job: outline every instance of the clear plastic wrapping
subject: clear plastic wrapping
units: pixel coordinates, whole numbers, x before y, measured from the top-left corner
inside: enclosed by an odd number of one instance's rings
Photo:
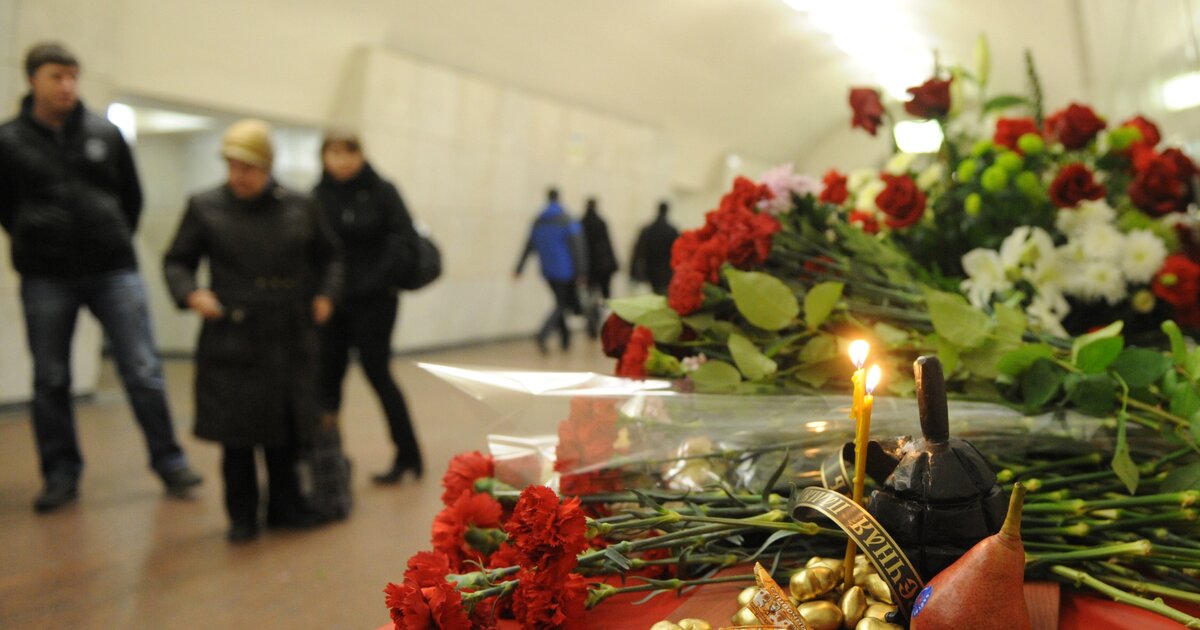
[[[757,396],[697,394],[679,391],[671,381],[626,379],[590,373],[532,371],[431,364],[421,366],[486,405],[492,415],[488,439],[499,479],[515,488],[534,483],[548,484],[572,495],[636,488],[658,488],[683,491],[718,488],[759,492],[787,457],[787,466],[778,483],[816,483],[821,463],[854,437],[854,423],[849,419],[850,395]],[[1001,460],[1020,452],[1041,451],[1053,455],[1111,448],[1111,421],[1073,413],[1030,416],[998,404],[955,400],[950,402],[951,435],[971,441],[987,456]],[[873,409],[870,438],[880,440],[920,433],[916,400],[876,397]]]

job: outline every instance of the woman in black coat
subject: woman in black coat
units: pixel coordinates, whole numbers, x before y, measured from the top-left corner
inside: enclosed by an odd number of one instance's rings
[[[587,198],[585,212],[581,222],[586,244],[588,260],[587,288],[588,292],[587,317],[589,332],[594,339],[598,335],[601,309],[604,302],[610,298],[611,279],[618,269],[617,259],[614,252],[606,223],[599,215],[596,198]]]
[[[335,238],[308,197],[275,184],[270,174],[272,154],[267,123],[251,120],[236,123],[226,132],[221,149],[229,170],[227,183],[191,198],[177,233],[165,257],[164,270],[169,288],[178,305],[195,311],[204,318],[196,355],[195,406],[197,437],[222,443],[226,506],[232,523],[228,538],[236,543],[254,539],[258,530],[259,493],[254,452],[257,446],[264,450],[269,482],[267,525],[275,527],[306,527],[320,523],[321,517],[306,507],[301,498],[295,471],[296,449],[312,432],[319,412],[315,395],[318,344],[317,325],[329,319],[341,280],[340,251]],[[208,288],[198,285],[195,273],[201,261],[207,259],[210,279]]]
[[[330,321],[322,328],[321,403],[328,422],[335,422],[341,404],[342,388],[351,349],[355,349],[365,374],[381,403],[396,451],[391,467],[372,478],[381,485],[399,483],[408,472],[419,479],[423,473],[421,452],[413,430],[405,399],[389,369],[392,330],[397,318],[399,302],[395,279],[414,264],[418,237],[404,203],[395,186],[378,175],[366,161],[359,138],[350,132],[329,132],[322,145],[323,177],[312,193],[327,220],[344,244],[346,255],[346,281],[343,297]]]

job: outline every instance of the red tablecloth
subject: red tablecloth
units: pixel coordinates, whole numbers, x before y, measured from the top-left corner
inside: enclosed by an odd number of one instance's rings
[[[705,618],[717,629],[726,623],[734,611],[735,597],[742,587],[734,585],[712,585],[679,598],[668,595],[660,595],[640,605],[634,605],[644,594],[633,594],[616,596],[587,613],[587,628],[645,630],[655,622],[665,619],[675,621],[689,617]],[[1059,630],[1177,630],[1180,624],[1140,609],[1091,596],[1064,592],[1061,598]],[[1200,608],[1177,603],[1171,604],[1194,615],[1200,616]],[[520,630],[514,621],[500,621],[501,630]],[[392,630],[389,623],[378,630]]]

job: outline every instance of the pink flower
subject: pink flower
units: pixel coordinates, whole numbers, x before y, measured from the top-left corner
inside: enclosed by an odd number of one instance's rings
[[[796,174],[792,163],[785,163],[769,170],[760,177],[760,183],[768,188],[772,194],[772,198],[758,201],[758,209],[769,214],[778,215],[790,207],[792,193],[802,197],[807,194],[818,194],[821,190],[822,186],[816,179],[808,175]]]

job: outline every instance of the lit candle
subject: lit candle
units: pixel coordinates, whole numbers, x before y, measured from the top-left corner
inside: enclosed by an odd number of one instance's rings
[[[865,475],[867,444],[869,439],[870,425],[873,406],[873,393],[881,378],[881,371],[877,365],[873,365],[867,373],[863,385],[865,391],[859,410],[858,421],[856,425],[855,448],[855,463],[852,498],[859,505],[863,505],[863,495],[865,483]],[[854,558],[856,554],[856,544],[852,541],[848,541],[844,561],[844,581],[847,590],[853,586],[853,578]]]
[[[856,340],[849,345],[849,354],[852,362],[856,368],[852,376],[853,390],[853,397],[850,418],[857,422],[864,397],[864,366],[870,350],[869,343],[864,340]]]

